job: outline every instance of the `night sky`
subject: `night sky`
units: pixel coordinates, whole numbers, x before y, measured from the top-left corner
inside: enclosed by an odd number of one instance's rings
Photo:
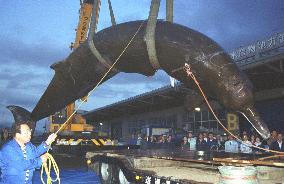
[[[67,57],[71,52],[69,48],[70,44],[75,38],[75,31],[78,21],[78,11],[80,7],[79,0],[5,0],[0,0],[0,92],[1,96],[0,101],[0,124],[9,126],[12,121],[12,115],[5,107],[11,104],[18,105],[26,108],[32,110],[43,93],[54,73],[49,67],[52,63],[59,61]],[[284,0],[230,0],[176,0],[174,6],[174,22],[181,24],[194,29],[210,37],[222,46],[225,50],[230,51],[234,49],[265,38],[277,33],[284,32]],[[146,92],[169,84],[169,78],[164,72],[160,71],[154,76],[149,78],[138,74],[120,74],[100,86],[83,107],[84,110],[90,110],[96,108]],[[150,0],[112,0],[113,8],[117,23],[147,18],[150,5]],[[101,30],[111,25],[108,9],[107,1],[102,1],[98,30]],[[159,16],[160,20],[165,18],[165,0],[162,0]]]

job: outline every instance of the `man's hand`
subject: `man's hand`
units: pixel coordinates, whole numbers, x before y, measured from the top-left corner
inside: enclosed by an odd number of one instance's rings
[[[46,141],[45,141],[48,146],[52,144],[52,142],[54,142],[57,136],[57,134],[53,133],[50,135],[49,136]]]
[[[40,156],[40,157],[43,164],[46,164],[48,157],[46,153]]]

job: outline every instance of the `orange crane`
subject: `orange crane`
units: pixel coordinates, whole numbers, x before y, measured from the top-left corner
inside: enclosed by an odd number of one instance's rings
[[[75,42],[70,45],[71,50],[78,48],[80,44],[86,41],[92,15],[94,4],[94,0],[80,0],[80,5],[81,3],[79,22],[77,27],[76,32]],[[55,132],[59,129],[60,125],[61,124],[65,122],[72,114],[74,112],[75,106],[75,102],[73,102],[60,112],[55,113],[54,115],[50,116],[50,132]],[[62,130],[65,131],[76,132],[87,131],[93,131],[93,126],[91,125],[86,124],[86,122],[84,118],[77,112],[69,121],[67,126]],[[98,16],[100,5],[100,0],[97,0],[96,9],[96,24],[98,20]]]

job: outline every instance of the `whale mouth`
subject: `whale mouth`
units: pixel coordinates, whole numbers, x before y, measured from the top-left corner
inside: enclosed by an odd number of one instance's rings
[[[255,108],[251,107],[248,107],[243,110],[245,111],[240,112],[250,123],[253,127],[260,135],[263,139],[269,139],[270,137],[270,132],[267,126],[264,122],[260,117]]]

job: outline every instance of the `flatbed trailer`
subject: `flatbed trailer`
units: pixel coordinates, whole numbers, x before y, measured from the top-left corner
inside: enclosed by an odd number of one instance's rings
[[[128,148],[133,149],[137,149],[140,147],[136,145],[126,145],[128,146],[122,145],[103,145],[99,146],[90,144],[81,144],[79,145],[54,145],[51,150],[53,154],[58,154],[56,155],[64,154],[68,153],[68,154],[76,156],[85,156],[87,152],[93,152],[91,151],[98,152],[109,150],[124,150]]]
[[[284,159],[280,157],[275,157],[272,159],[264,159],[272,156],[268,154],[240,154],[226,153],[221,151],[209,152],[203,152],[184,150],[172,150],[167,149],[147,150],[138,149],[134,150],[129,149],[127,150],[116,150],[87,152],[86,157],[90,169],[97,173],[100,179],[102,184],[128,184],[132,183],[159,184],[200,184],[219,183],[220,174],[218,168],[218,167],[223,165],[244,166],[255,166],[258,172],[257,177],[260,184],[274,184],[284,183]]]
[[[67,153],[71,155],[81,156],[85,156],[87,151],[88,152],[92,151],[113,150],[124,150],[128,148],[131,149],[137,149],[141,147],[137,145],[135,145],[119,144],[106,137],[91,136],[87,136],[77,135],[73,136],[69,135],[71,136],[59,136],[59,137],[56,142],[52,147],[52,153],[55,154],[65,154]]]

